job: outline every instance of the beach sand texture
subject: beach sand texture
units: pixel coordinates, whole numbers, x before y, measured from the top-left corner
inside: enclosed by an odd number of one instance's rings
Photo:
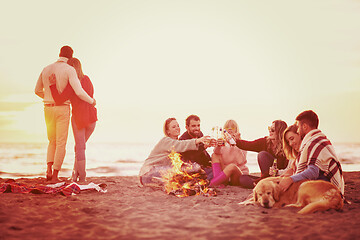
[[[101,193],[93,190],[83,191],[79,195],[65,197],[59,194],[38,194],[8,193],[0,194],[0,239],[152,239],[299,239],[360,239],[359,219],[360,213],[360,172],[345,172],[345,196],[352,204],[345,204],[342,211],[331,210],[302,216],[296,213],[297,209],[290,208],[274,209],[267,209],[256,206],[241,206],[237,204],[246,199],[252,190],[229,186],[218,190],[218,195],[213,197],[195,196],[180,198],[168,195],[161,190],[141,187],[137,177],[94,177],[87,179],[95,183],[107,183],[108,193]],[[23,178],[15,181],[32,185],[39,183],[44,183],[44,178],[29,179]],[[1,183],[8,179],[0,179]]]

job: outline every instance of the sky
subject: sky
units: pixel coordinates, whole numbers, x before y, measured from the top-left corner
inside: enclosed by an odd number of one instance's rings
[[[74,48],[74,54],[82,63],[84,73],[93,81],[99,121],[90,140],[94,142],[157,142],[163,135],[162,129],[165,118],[176,117],[183,133],[185,129],[185,118],[192,113],[201,117],[201,130],[209,135],[213,126],[222,126],[229,118],[237,121],[243,139],[251,140],[268,135],[267,128],[273,120],[281,119],[292,125],[297,115],[304,110],[312,109],[318,114],[320,121],[319,128],[334,142],[360,142],[360,1],[346,0],[291,1],[287,0],[181,1],[166,0],[162,1],[143,0],[135,1],[26,1],[2,1],[0,19],[0,142],[47,142],[42,100],[34,94],[35,85],[42,68],[57,60],[60,48],[65,44]],[[69,141],[73,141],[70,127]]]

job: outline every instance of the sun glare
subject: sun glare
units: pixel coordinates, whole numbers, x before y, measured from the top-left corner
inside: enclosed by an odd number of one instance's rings
[[[10,95],[2,99],[1,103],[3,104],[2,107],[6,105],[11,105],[13,109],[6,111],[2,111],[0,117],[4,120],[1,126],[1,130],[5,133],[1,138],[1,140],[6,141],[28,141],[35,142],[42,141],[46,140],[46,128],[44,119],[44,115],[41,100],[34,104],[34,100],[35,97],[28,94],[22,95],[16,94],[18,95]]]

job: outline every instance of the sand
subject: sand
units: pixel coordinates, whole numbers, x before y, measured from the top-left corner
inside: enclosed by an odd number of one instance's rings
[[[161,190],[141,187],[137,177],[95,177],[87,179],[97,184],[106,183],[108,192],[103,194],[94,190],[83,191],[79,194],[74,196],[64,196],[60,194],[4,193],[0,195],[0,239],[173,239],[339,239],[360,239],[359,217],[360,213],[360,172],[344,172],[346,184],[345,195],[352,204],[345,204],[342,211],[332,210],[305,215],[296,214],[296,209],[289,208],[275,209],[267,209],[256,206],[241,206],[237,204],[246,199],[252,190],[231,186],[216,190],[218,194],[212,197],[194,196],[183,198],[168,195]],[[32,185],[46,182],[44,178],[29,179],[23,178],[15,181]],[[8,179],[0,179],[2,183]]]

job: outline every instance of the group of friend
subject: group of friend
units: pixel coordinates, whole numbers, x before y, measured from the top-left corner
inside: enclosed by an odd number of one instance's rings
[[[276,120],[268,127],[269,135],[252,141],[241,140],[238,124],[233,120],[226,121],[223,127],[236,142],[235,146],[227,144],[214,147],[211,157],[206,149],[210,147],[209,136],[204,136],[200,129],[200,117],[191,114],[186,120],[186,132],[180,136],[180,128],[176,118],[170,118],[165,121],[163,129],[165,135],[155,146],[141,168],[139,174],[141,184],[146,186],[161,178],[163,174],[171,168],[171,161],[168,155],[173,150],[181,154],[183,161],[197,164],[205,171],[211,187],[223,186],[228,184],[248,188],[253,188],[258,180],[250,175],[246,160],[247,151],[253,151],[258,153],[257,158],[261,173],[260,180],[273,174],[272,166],[275,159],[280,170],[278,174],[283,177],[280,183],[281,190],[286,191],[291,184],[305,179],[312,180],[323,180],[331,182],[344,194],[344,180],[341,165],[333,146],[326,136],[318,129],[319,121],[317,114],[310,109],[299,114],[294,125],[288,126],[283,120]],[[53,182],[59,182],[58,175],[65,157],[70,117],[70,103],[72,111],[71,121],[75,142],[75,159],[71,180],[81,182],[86,180],[86,159],[85,154],[86,142],[94,131],[97,119],[96,101],[93,97],[94,89],[89,77],[83,73],[80,61],[73,57],[73,48],[64,45],[60,50],[59,59],[55,62],[44,68],[39,77],[35,89],[36,95],[43,98],[45,118],[49,143],[47,151],[47,179]]]
[[[68,131],[70,120],[70,110],[72,113],[71,121],[75,144],[75,157],[74,166],[71,179],[73,181],[86,182],[86,159],[85,155],[86,143],[89,138],[94,131],[97,119],[97,109],[95,108],[96,102],[93,97],[94,91],[93,85],[88,76],[84,75],[80,62],[77,58],[73,58],[73,49],[68,46],[63,46],[60,50],[59,59],[54,63],[47,66],[42,70],[35,87],[35,94],[42,98],[44,103],[44,108],[45,120],[47,128],[47,134],[49,142],[47,150],[47,169],[46,176],[47,180],[55,183],[60,181],[58,175],[64,160],[66,152],[66,146],[68,135]]]
[[[283,120],[276,120],[268,127],[269,135],[252,141],[242,140],[240,134],[238,124],[233,120],[226,121],[223,127],[236,141],[236,145],[215,146],[211,157],[207,150],[209,143],[209,136],[204,136],[200,129],[200,117],[191,114],[186,120],[186,132],[180,136],[180,128],[176,118],[170,118],[165,121],[163,129],[165,135],[155,146],[141,168],[139,174],[141,184],[145,186],[157,183],[159,178],[172,167],[169,153],[173,150],[181,154],[183,161],[198,164],[206,173],[211,187],[230,185],[240,186],[246,188],[253,188],[259,180],[268,177],[274,173],[283,177],[279,184],[282,191],[286,191],[292,183],[307,179],[312,180],[323,180],[333,183],[344,195],[344,180],[341,165],[333,146],[326,136],[318,129],[319,119],[316,113],[310,109],[299,114],[295,120],[295,124],[288,126]],[[261,178],[255,178],[249,174],[246,156],[248,151],[258,152],[257,158],[261,173]],[[275,158],[279,171],[275,172],[272,168]]]

